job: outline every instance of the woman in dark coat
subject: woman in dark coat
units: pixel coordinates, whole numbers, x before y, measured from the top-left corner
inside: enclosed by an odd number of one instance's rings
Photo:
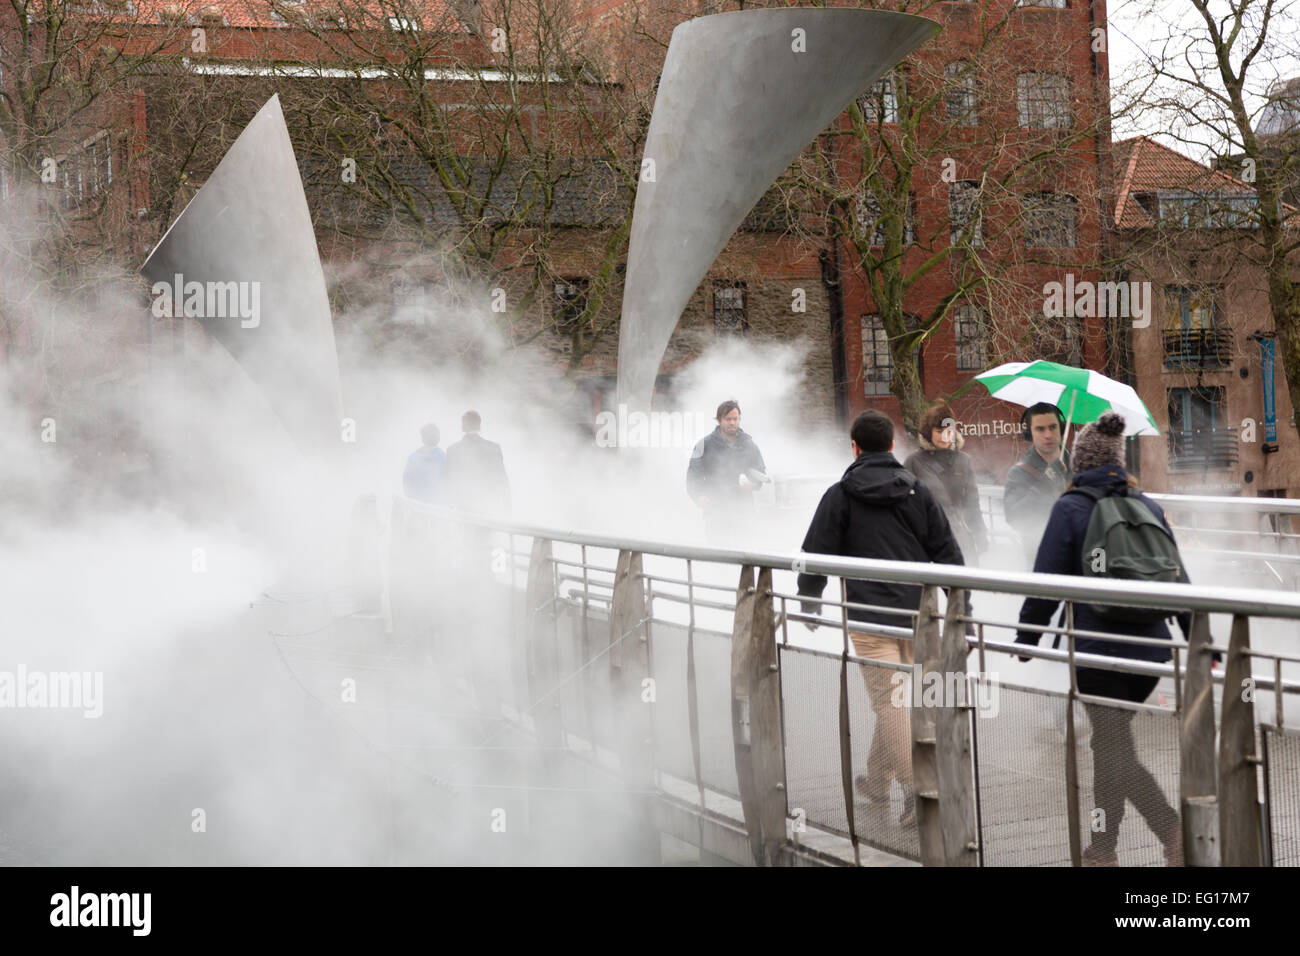
[[[1132,730],[1133,710],[1090,703],[1083,703],[1092,728],[1095,809],[1102,811],[1102,828],[1091,833],[1091,844],[1082,852],[1084,866],[1116,866],[1119,830],[1127,801],[1132,803],[1161,841],[1169,866],[1180,866],[1183,862],[1180,819],[1151,772],[1140,760]],[[1173,537],[1160,505],[1145,496],[1124,467],[1124,418],[1113,412],[1105,412],[1096,423],[1085,425],[1077,434],[1072,455],[1076,475],[1070,488],[1089,488],[1106,495],[1118,494],[1139,499]],[[1082,575],[1082,554],[1088,526],[1097,502],[1085,494],[1065,493],[1055,503],[1037,553],[1033,573]],[[1159,682],[1156,676],[1081,666],[1076,670],[1078,691],[1087,695],[1137,703],[1144,702]],[[1075,604],[1074,624],[1077,629],[1170,641],[1170,631],[1163,619],[1149,624],[1107,623],[1085,602]],[[1169,647],[1155,644],[1140,645],[1079,636],[1075,644],[1077,652],[1161,663],[1171,659]],[[1047,626],[1060,601],[1031,597],[1024,600],[1019,621],[1023,624]],[[1037,645],[1042,635],[1037,631],[1017,631],[1016,643]],[[1190,635],[1191,613],[1175,615],[1185,635]]]
[[[956,420],[949,405],[941,402],[931,406],[922,418],[918,438],[921,448],[906,459],[903,465],[928,487],[942,508],[955,535],[967,565],[978,565],[978,555],[988,549],[988,535],[979,504],[979,494],[970,457],[961,450],[964,440],[956,426]]]

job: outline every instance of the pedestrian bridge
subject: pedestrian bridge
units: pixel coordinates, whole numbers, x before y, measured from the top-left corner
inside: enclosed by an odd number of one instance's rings
[[[1092,761],[1113,726],[1130,727],[1135,751],[1182,820],[1183,854],[1188,865],[1299,865],[1300,842],[1300,598],[1293,589],[1179,585],[1139,586],[1006,571],[721,549],[634,540],[469,517],[398,498],[392,520],[391,640],[407,641],[522,747],[578,770],[588,793],[596,780],[619,798],[621,825],[662,846],[692,847],[701,860],[768,865],[1077,865],[1099,824],[1119,827],[1117,854],[1122,865],[1165,865],[1165,847],[1130,804],[1121,822],[1097,820]],[[1175,628],[1174,661],[1163,666],[1076,653],[1071,606],[1080,600],[1194,611],[1190,643]],[[915,822],[901,823],[904,795],[896,785],[887,803],[868,804],[854,792],[878,728],[864,681],[887,674],[908,725],[916,797]],[[842,576],[920,584],[924,594],[910,630],[849,622]],[[1159,676],[1152,703],[1131,705],[1079,693],[1073,670],[1084,665]],[[1038,648],[1013,648],[1036,659],[1024,665],[1010,655],[1019,606],[1025,595],[1065,600],[1065,616]],[[913,640],[915,667],[855,658],[848,633],[857,630]],[[821,619],[801,615],[794,585],[798,569],[831,576]],[[1132,715],[1094,732],[1084,705]],[[470,620],[479,622],[473,635],[449,628]]]

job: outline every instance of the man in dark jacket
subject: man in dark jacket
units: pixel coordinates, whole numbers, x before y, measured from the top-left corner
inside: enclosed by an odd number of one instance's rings
[[[1044,401],[1027,408],[1021,417],[1022,437],[1032,442],[1030,449],[1009,471],[1004,490],[1004,516],[1020,536],[1027,565],[1032,565],[1042,533],[1053,504],[1068,484],[1071,476],[1071,462],[1062,445],[1064,417],[1056,406]]]
[[[714,431],[700,440],[693,449],[686,477],[688,495],[702,508],[707,542],[718,544],[730,544],[744,534],[746,521],[751,520],[754,508],[753,496],[757,488],[768,481],[764,460],[752,438],[740,428],[740,410],[737,401],[729,400],[719,404],[716,416],[718,424]]]
[[[500,516],[510,513],[510,491],[500,446],[480,437],[481,417],[475,410],[464,412],[462,419],[463,438],[449,447],[446,453],[446,480],[451,490],[451,503],[463,510]]]
[[[963,564],[963,555],[943,512],[930,490],[892,456],[894,428],[890,418],[877,410],[861,412],[851,427],[851,446],[855,459],[839,482],[829,488],[821,499],[801,548],[806,552],[878,559]],[[862,673],[876,721],[865,774],[855,778],[855,790],[871,804],[888,804],[891,782],[896,779],[903,790],[903,824],[914,820],[910,751],[911,743],[906,708],[892,705],[895,669],[863,665]],[[916,612],[920,605],[921,586],[861,580],[847,581],[847,601]],[[912,641],[852,632],[855,653],[862,658],[910,664],[913,660]],[[804,573],[798,576],[798,593],[809,599],[801,603],[804,613],[818,614],[827,577]],[[847,613],[852,620],[913,628],[912,616],[852,608]]]
[[[1181,865],[1182,853],[1178,818],[1154,778],[1138,758],[1131,730],[1133,710],[1084,703],[1092,728],[1091,745],[1094,755],[1094,792],[1104,829],[1094,833],[1091,845],[1084,852],[1084,865],[1117,865],[1116,845],[1126,799],[1131,800],[1163,843],[1169,865]],[[1082,428],[1075,439],[1073,459],[1077,470],[1072,486],[1097,489],[1104,494],[1125,494],[1139,499],[1168,530],[1168,524],[1159,505],[1141,493],[1123,468],[1124,418],[1108,411],[1095,423]],[[1087,495],[1072,493],[1061,496],[1053,507],[1032,567],[1035,573],[1081,575],[1085,536],[1096,502]],[[1159,681],[1155,676],[1081,667],[1076,672],[1080,693],[1138,703],[1145,701]],[[1074,624],[1077,629],[1170,641],[1170,632],[1164,620],[1149,624],[1119,624],[1102,620],[1087,602],[1075,603]],[[1075,642],[1077,652],[1156,662],[1167,662],[1172,655],[1166,646],[1133,644],[1082,637]],[[1047,626],[1060,601],[1032,597],[1023,601],[1020,623]],[[1036,645],[1042,635],[1038,632],[1017,631],[1016,642]],[[1190,632],[1191,614],[1186,612],[1176,616],[1185,635]]]

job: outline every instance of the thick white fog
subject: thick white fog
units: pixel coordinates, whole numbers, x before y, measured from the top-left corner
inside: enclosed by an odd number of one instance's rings
[[[4,502],[0,522],[2,670],[87,675],[78,707],[16,707],[0,711],[0,743],[13,769],[0,784],[0,863],[202,863],[593,862],[644,859],[645,849],[620,814],[591,813],[616,785],[606,776],[554,780],[519,733],[466,707],[466,687],[388,631],[390,605],[362,600],[368,576],[387,559],[392,500],[422,424],[437,423],[444,448],[459,438],[461,412],[481,412],[484,436],[501,444],[518,522],[672,542],[704,542],[700,513],[685,492],[690,447],[709,430],[717,403],[734,397],[774,479],[813,475],[834,481],[850,461],[847,434],[808,430],[801,422],[802,351],[818,344],[752,345],[730,339],[709,350],[677,376],[677,410],[692,412],[695,429],[671,447],[607,449],[575,438],[572,395],[491,333],[491,319],[431,302],[429,320],[474,338],[482,366],[379,360],[356,329],[367,316],[336,315],[345,417],[337,450],[304,458],[228,353],[191,328],[182,361],[132,356],[114,399],[93,413],[141,436],[137,468],[110,472],[88,452],[76,407],[47,416],[24,391],[38,373],[15,349],[0,381]],[[751,544],[762,550],[797,553],[821,488],[814,481],[790,507],[773,508],[771,487],[763,491]],[[451,637],[462,653],[495,654],[491,629],[514,620],[430,581],[432,599],[449,603],[463,629]],[[991,656],[987,667],[1004,681],[1063,687],[1061,668]],[[1018,598],[978,594],[976,614],[1014,621]],[[838,630],[790,628],[791,641],[838,652]],[[40,310],[52,336],[74,306],[48,301]],[[700,567],[699,580],[735,587],[735,568]],[[1192,578],[1227,583],[1219,569],[1197,558]],[[1284,629],[1266,624],[1256,646],[1282,648]],[[725,612],[701,612],[699,626],[730,631]],[[680,562],[647,558],[647,571],[680,575]],[[1005,547],[986,563],[1010,568],[1018,549]],[[794,593],[794,574],[777,572],[777,591]],[[685,609],[661,602],[655,611],[684,622]],[[1215,619],[1216,638],[1226,642],[1227,623]],[[724,683],[700,693],[727,695]]]

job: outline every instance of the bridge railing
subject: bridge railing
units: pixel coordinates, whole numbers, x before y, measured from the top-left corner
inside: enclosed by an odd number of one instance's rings
[[[700,815],[717,814],[718,799],[736,801],[755,862],[778,863],[797,847],[838,836],[854,861],[867,846],[932,865],[1081,864],[1113,852],[1123,864],[1300,864],[1300,646],[1300,596],[1280,591],[1181,585],[1143,585],[938,565],[738,550],[631,539],[470,517],[395,500],[393,563],[431,560],[408,544],[414,538],[473,543],[469,550],[491,555],[491,601],[511,607],[508,633],[474,675],[479,700],[495,700],[545,746],[563,748],[616,771],[631,792],[691,803]],[[1080,602],[1152,607],[1193,615],[1189,640],[1175,635],[1169,664],[1081,653],[1072,611]],[[920,601],[906,628],[861,623],[852,618],[866,607],[847,601],[847,578],[920,586]],[[1026,596],[1064,601],[1062,619],[1037,631],[1061,635],[1060,648],[1015,644],[1019,606]],[[1157,683],[1156,704],[1093,696],[1080,690],[1080,671]],[[831,592],[821,604],[823,616],[803,613],[793,585],[797,570],[829,576]],[[1025,670],[1011,680],[989,666],[1021,668],[1008,653],[1056,663],[1058,687],[1036,685]],[[898,639],[899,661],[861,657],[857,651],[881,638]],[[429,566],[468,589],[471,569],[450,567],[445,559]],[[394,616],[399,626],[422,623],[395,591]],[[1152,641],[1104,635],[1133,646]]]
[[[1176,532],[1180,548],[1192,563],[1231,567],[1244,576],[1256,578],[1260,586],[1300,589],[1300,500],[1266,497],[1196,496],[1190,495],[1153,493],[1148,496],[1161,505]],[[812,506],[837,476],[808,474],[779,476],[774,480],[773,505],[779,509],[803,508],[811,513]],[[1020,538],[1005,518],[1002,485],[979,485],[980,508],[994,547],[1010,545],[1018,555]]]

